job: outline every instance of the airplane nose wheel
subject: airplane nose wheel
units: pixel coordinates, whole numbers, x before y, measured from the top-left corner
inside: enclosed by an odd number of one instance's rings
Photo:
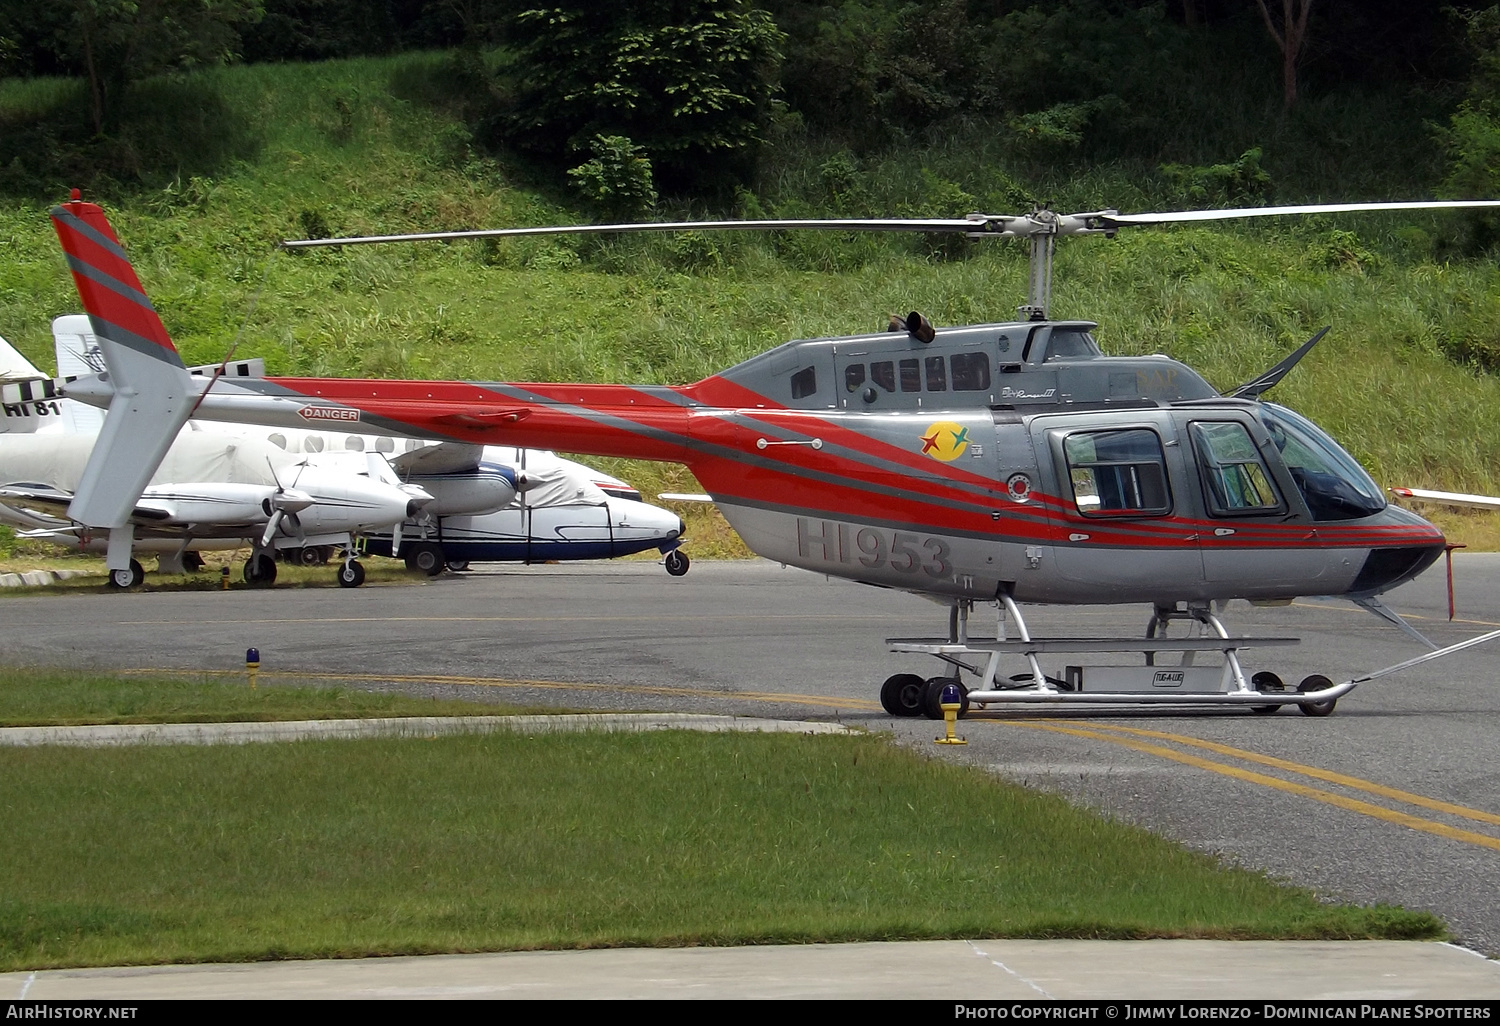
[[[130,589],[138,587],[144,582],[144,571],[137,560],[131,558],[128,569],[110,571],[107,580],[108,586],[117,589]]]
[[[347,559],[341,565],[338,572],[338,582],[341,587],[352,588],[361,586],[365,579],[365,571],[361,563],[353,559]]]
[[[668,574],[675,577],[686,575],[690,566],[690,559],[679,550],[675,549],[665,555],[664,560],[664,565]]]
[[[882,706],[889,715],[900,717],[914,717],[922,714],[922,699],[926,681],[918,675],[910,673],[899,673],[888,678],[882,685],[880,694]]]
[[[429,576],[436,576],[442,573],[445,564],[441,547],[432,542],[421,542],[412,546],[405,558],[407,569],[421,572]]]
[[[243,572],[243,577],[247,584],[253,587],[268,587],[273,584],[277,575],[276,563],[273,557],[264,553],[251,555],[244,565]]]

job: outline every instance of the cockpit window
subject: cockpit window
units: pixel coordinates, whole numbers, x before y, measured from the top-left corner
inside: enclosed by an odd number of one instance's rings
[[[1324,432],[1309,421],[1288,409],[1269,403],[1261,403],[1258,412],[1315,521],[1347,520],[1370,516],[1384,509],[1386,504],[1380,489],[1352,457]]]
[[[1242,424],[1233,422],[1194,422],[1189,428],[1206,488],[1210,513],[1219,516],[1274,512],[1280,509],[1281,504],[1264,463],[1250,435]]]
[[[858,390],[863,384],[865,380],[865,365],[861,363],[851,363],[845,367],[845,386],[847,391],[852,393]]]
[[[890,361],[871,362],[870,369],[871,380],[888,392],[896,392],[896,378],[894,362]]]

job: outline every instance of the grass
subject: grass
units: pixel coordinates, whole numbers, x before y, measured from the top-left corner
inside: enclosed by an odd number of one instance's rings
[[[65,669],[36,667],[0,669],[0,726],[66,725],[108,723],[220,722],[399,716],[493,715],[529,711],[509,706],[329,687],[311,688],[280,685],[249,688],[246,676],[115,676]]]
[[[895,748],[880,737],[709,736],[674,732],[650,735],[477,736],[415,741],[308,742],[277,745],[97,750],[42,748],[0,751],[0,807],[18,828],[0,836],[0,969],[106,964],[380,955],[483,950],[978,937],[1433,938],[1444,933],[1434,916],[1394,908],[1339,906],[1046,796]]]

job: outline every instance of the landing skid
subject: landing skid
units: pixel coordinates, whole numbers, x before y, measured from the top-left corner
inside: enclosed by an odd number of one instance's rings
[[[1248,708],[1261,713],[1272,713],[1289,704],[1314,717],[1330,714],[1338,699],[1358,685],[1356,680],[1337,684],[1320,675],[1310,676],[1292,689],[1273,673],[1261,672],[1246,679],[1239,654],[1247,649],[1298,645],[1301,639],[1232,637],[1208,605],[1155,609],[1143,638],[1096,639],[1076,638],[1032,638],[1018,607],[1009,596],[1001,596],[995,641],[968,638],[969,603],[954,606],[947,639],[899,638],[886,640],[892,652],[928,654],[946,663],[952,675],[923,680],[913,674],[897,674],[882,687],[882,705],[894,715],[925,715],[940,718],[934,694],[965,671],[980,679],[965,695],[964,712],[971,706],[1007,705],[1056,708],[1077,707],[1127,707]],[[1065,665],[1056,677],[1043,673],[1039,655],[1140,652],[1144,661],[1130,665]],[[1020,657],[1029,670],[1008,679],[1000,677],[1001,657]],[[1171,639],[1161,636],[1172,621],[1187,621],[1191,637]],[[1218,652],[1222,658],[1218,665],[1195,666],[1197,654]],[[1008,637],[1007,620],[1013,623],[1017,638]]]

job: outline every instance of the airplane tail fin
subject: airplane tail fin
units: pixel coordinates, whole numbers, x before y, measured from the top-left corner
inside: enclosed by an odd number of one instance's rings
[[[51,217],[116,393],[68,513],[72,519],[89,527],[111,529],[108,563],[111,570],[128,568],[131,537],[128,516],[195,405],[195,386],[100,206],[78,200],[76,189],[72,201],[53,208]]]
[[[33,365],[5,339],[0,338],[0,433],[15,434],[36,432],[40,419],[36,414],[35,402],[51,402],[54,397],[52,379]]]

